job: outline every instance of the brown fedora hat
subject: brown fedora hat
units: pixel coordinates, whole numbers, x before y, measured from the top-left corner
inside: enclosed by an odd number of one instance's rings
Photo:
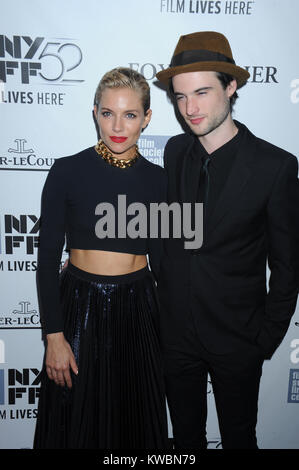
[[[156,77],[165,84],[168,84],[168,80],[175,75],[188,72],[199,71],[213,71],[226,73],[232,76],[236,79],[238,88],[244,85],[250,76],[248,71],[236,65],[232,55],[232,52],[227,38],[221,33],[210,31],[198,32],[186,35],[180,37],[172,58],[169,68],[157,73]]]

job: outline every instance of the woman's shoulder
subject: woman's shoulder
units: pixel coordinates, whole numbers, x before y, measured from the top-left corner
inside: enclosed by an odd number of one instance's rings
[[[48,173],[46,184],[48,186],[66,186],[69,181],[73,181],[74,175],[81,175],[84,167],[86,166],[86,161],[87,157],[90,153],[91,147],[75,154],[56,158],[53,164]]]
[[[86,162],[86,158],[90,156],[92,151],[93,147],[90,147],[72,155],[61,157],[56,158],[54,165],[62,170],[71,168],[73,166],[77,166],[82,164]]]

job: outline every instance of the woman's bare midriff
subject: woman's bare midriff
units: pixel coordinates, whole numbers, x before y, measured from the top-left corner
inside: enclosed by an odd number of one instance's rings
[[[121,253],[97,250],[91,250],[71,249],[70,258],[70,262],[79,269],[95,274],[104,275],[118,275],[127,274],[143,268],[147,265],[147,260],[146,255],[137,255],[126,253]]]

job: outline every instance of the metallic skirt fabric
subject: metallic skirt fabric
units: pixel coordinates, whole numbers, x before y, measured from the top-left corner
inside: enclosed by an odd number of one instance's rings
[[[151,273],[147,267],[133,273],[119,276],[99,276],[83,271],[70,264],[62,273],[60,280],[62,302],[64,318],[64,334],[74,353],[79,372],[77,376],[72,373],[72,388],[60,387],[48,378],[44,367],[41,387],[37,421],[33,448],[148,449],[167,449],[168,445],[166,407],[159,339],[159,311],[155,285]]]

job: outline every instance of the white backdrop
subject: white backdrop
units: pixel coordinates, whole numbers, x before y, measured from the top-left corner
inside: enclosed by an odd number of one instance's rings
[[[151,85],[153,117],[140,142],[141,153],[155,163],[163,165],[163,150],[168,137],[182,132],[165,93],[156,84],[155,73],[168,65],[180,35],[202,30],[212,30],[224,33],[230,41],[236,63],[247,68],[251,74],[250,82],[240,90],[234,117],[246,124],[253,133],[297,155],[298,147],[299,73],[298,50],[298,32],[299,2],[295,0],[215,1],[180,0],[53,0],[46,2],[35,0],[14,0],[7,2],[0,0],[0,104],[1,121],[0,158],[0,287],[0,448],[32,448],[39,386],[39,375],[43,354],[35,276],[37,253],[41,191],[48,171],[54,159],[71,154],[96,143],[96,132],[92,117],[93,98],[98,81],[105,72],[116,66],[130,66],[143,73]],[[261,385],[257,432],[260,448],[299,448],[298,430],[299,416],[299,334],[298,306],[286,337],[270,362],[266,360]],[[212,389],[207,390],[209,401],[208,433],[209,447],[221,447]],[[173,431],[169,421],[169,435]]]

